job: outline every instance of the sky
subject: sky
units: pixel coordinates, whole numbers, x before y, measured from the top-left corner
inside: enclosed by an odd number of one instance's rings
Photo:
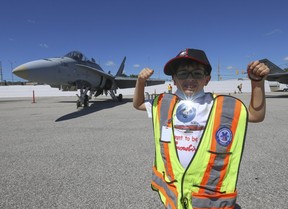
[[[101,0],[2,0],[0,4],[0,60],[2,67],[3,80],[12,81],[22,80],[11,73],[12,69],[26,62],[43,58],[60,57],[74,50],[81,51],[86,57],[95,59],[106,72],[116,73],[124,57],[126,56],[125,75],[138,74],[143,68],[148,67],[154,69],[154,78],[170,79],[162,73],[164,65],[182,50],[188,48],[200,49],[205,51],[212,67],[212,80],[217,80],[220,74],[222,80],[241,77],[249,62],[263,58],[267,58],[282,68],[288,68],[288,0],[240,0],[236,1],[230,0]],[[239,74],[235,75],[238,69]]]

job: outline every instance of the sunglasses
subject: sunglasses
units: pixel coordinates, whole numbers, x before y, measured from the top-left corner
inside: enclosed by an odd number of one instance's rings
[[[181,80],[188,79],[190,74],[192,78],[195,79],[202,79],[208,74],[205,71],[201,70],[194,70],[190,72],[188,71],[180,71],[176,72],[176,77]]]

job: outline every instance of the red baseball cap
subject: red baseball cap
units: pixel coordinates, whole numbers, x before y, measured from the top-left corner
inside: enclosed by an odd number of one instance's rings
[[[204,51],[196,49],[186,49],[182,51],[175,57],[168,61],[164,67],[164,73],[167,75],[172,75],[175,73],[175,69],[181,60],[185,60],[185,59],[193,62],[197,62],[206,66],[206,70],[208,73],[210,75],[212,68],[206,55]]]

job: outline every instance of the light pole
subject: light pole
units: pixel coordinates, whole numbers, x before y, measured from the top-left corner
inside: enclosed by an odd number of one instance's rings
[[[0,72],[1,80],[1,84],[3,82],[3,78],[2,65],[1,60],[0,62]]]
[[[13,62],[9,60],[8,61],[10,64],[11,68],[11,72],[12,84],[14,83],[13,69],[13,63],[17,63],[14,61]]]

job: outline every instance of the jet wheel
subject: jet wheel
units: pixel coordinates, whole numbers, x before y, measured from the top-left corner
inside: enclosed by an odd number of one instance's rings
[[[79,100],[76,102],[76,104],[77,108],[81,107],[81,104]]]
[[[119,102],[122,102],[123,98],[123,95],[121,94],[119,94],[118,99]]]
[[[85,95],[84,102],[84,107],[88,107],[89,105],[89,99],[88,95]]]

